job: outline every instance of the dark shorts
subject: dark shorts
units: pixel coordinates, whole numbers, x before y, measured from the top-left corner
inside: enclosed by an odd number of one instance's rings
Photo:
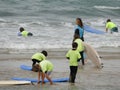
[[[28,36],[32,36],[34,35],[30,32],[29,31]]]
[[[35,62],[39,63],[40,61],[36,59],[32,59],[33,62]]]
[[[111,29],[111,33],[114,32],[118,32],[118,28],[116,27],[115,27]]]
[[[40,61],[36,59],[32,59],[33,63],[32,65],[33,67],[36,63],[40,63]]]

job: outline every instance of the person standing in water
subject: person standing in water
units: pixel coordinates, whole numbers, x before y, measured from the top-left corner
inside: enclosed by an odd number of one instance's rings
[[[84,28],[82,20],[80,19],[82,18],[76,18],[76,24],[77,26],[75,28],[75,33],[73,34],[78,34],[79,35],[81,40],[84,41],[84,31],[83,26]]]
[[[84,60],[84,48],[83,41],[80,39],[78,34],[75,34],[74,37],[73,42],[76,42],[78,45],[77,49],[81,56],[82,64],[83,65],[85,65]]]
[[[70,75],[69,80],[70,83],[75,83],[75,80],[77,72],[78,66],[78,62],[79,62],[81,57],[77,49],[78,45],[76,42],[73,42],[72,45],[72,49],[69,50],[66,55],[66,58],[69,59]]]
[[[113,32],[118,32],[118,28],[116,24],[110,21],[112,20],[108,19],[106,22],[106,31],[107,33],[109,29],[112,35]]]

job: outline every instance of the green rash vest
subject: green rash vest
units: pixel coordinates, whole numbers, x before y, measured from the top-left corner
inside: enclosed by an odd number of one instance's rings
[[[106,27],[107,29],[111,29],[115,27],[118,27],[112,22],[107,22]]]
[[[42,72],[46,73],[44,72],[48,71],[52,71],[53,69],[53,65],[50,61],[46,60],[44,60],[38,64],[40,65]]]
[[[72,66],[78,66],[78,59],[80,59],[81,58],[80,53],[76,50],[69,50],[66,55],[67,58],[69,58],[69,65]]]
[[[22,36],[27,37],[28,36],[28,32],[26,31],[22,31],[21,35],[22,33]]]
[[[73,42],[75,42],[79,45],[78,46],[77,48],[78,52],[84,51],[84,47],[81,39],[77,39]]]
[[[32,57],[32,59],[35,59],[41,61],[46,59],[45,55],[41,53],[35,53]]]

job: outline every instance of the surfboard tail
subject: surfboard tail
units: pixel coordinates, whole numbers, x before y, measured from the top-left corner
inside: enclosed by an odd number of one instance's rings
[[[95,29],[87,25],[84,25],[84,30],[91,33],[100,34],[105,34],[105,32],[100,30]]]

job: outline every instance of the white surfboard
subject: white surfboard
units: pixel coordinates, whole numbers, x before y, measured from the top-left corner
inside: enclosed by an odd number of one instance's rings
[[[10,80],[3,80],[1,81],[0,82],[0,86],[5,85],[24,85],[31,84],[31,81],[22,81]]]
[[[84,42],[83,42],[85,49],[86,57],[93,62],[94,65],[99,68],[102,68],[102,65],[100,57],[96,50],[90,45]]]

